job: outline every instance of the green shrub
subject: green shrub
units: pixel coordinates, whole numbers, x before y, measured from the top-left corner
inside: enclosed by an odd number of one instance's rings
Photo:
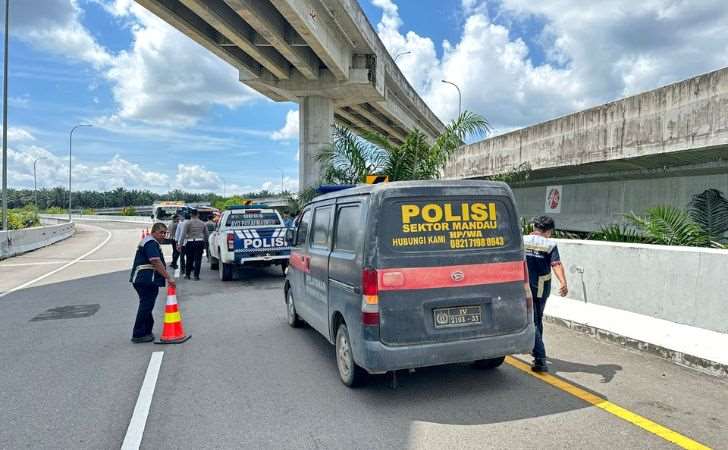
[[[87,209],[83,209],[82,214],[85,215],[96,215],[95,209],[91,208],[85,208]]]
[[[129,207],[124,207],[121,212],[121,215],[124,216],[135,216],[137,215],[136,210],[133,206],[127,206]]]
[[[11,230],[15,230],[27,228],[40,225],[37,213],[33,207],[26,207],[21,209],[10,209],[8,212],[8,228]]]

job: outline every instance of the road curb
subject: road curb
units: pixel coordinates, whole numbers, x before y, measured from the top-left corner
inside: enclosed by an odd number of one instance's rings
[[[651,343],[624,336],[614,332],[589,325],[562,318],[552,316],[544,315],[544,320],[550,323],[583,333],[599,340],[617,344],[628,349],[648,353],[682,366],[697,370],[703,373],[718,377],[728,378],[728,365],[720,363],[696,356],[673,350]]]

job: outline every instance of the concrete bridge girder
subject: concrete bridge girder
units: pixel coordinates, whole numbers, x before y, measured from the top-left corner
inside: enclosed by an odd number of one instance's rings
[[[443,125],[426,106],[399,71],[356,0],[135,0],[152,12],[240,71],[239,80],[275,101],[294,101],[300,103],[300,187],[314,184],[320,171],[315,156],[323,146],[322,129],[328,129],[327,146],[330,139],[330,128],[335,119],[354,128],[360,135],[372,130],[397,143],[404,140],[409,130],[418,129],[431,139],[443,130]]]

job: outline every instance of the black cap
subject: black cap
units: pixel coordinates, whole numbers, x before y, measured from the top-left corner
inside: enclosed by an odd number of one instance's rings
[[[533,223],[535,228],[540,231],[547,231],[555,229],[555,223],[552,217],[544,215],[534,218]]]

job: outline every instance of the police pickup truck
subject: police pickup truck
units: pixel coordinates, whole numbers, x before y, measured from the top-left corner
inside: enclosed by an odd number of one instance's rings
[[[222,213],[220,220],[209,238],[210,262],[210,269],[219,271],[219,276],[222,281],[228,281],[232,279],[233,270],[235,266],[265,266],[277,264],[285,271],[287,266],[290,253],[290,247],[286,237],[286,228],[279,212],[265,205],[232,206]]]

